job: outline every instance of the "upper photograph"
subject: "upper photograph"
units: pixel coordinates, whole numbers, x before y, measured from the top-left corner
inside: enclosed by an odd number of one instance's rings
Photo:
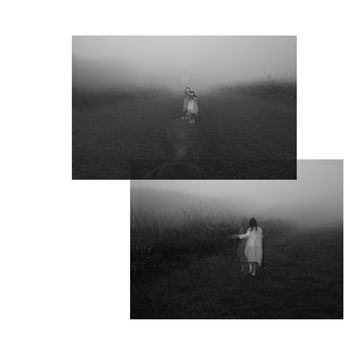
[[[297,169],[297,104],[297,36],[72,36],[72,179],[296,179]]]

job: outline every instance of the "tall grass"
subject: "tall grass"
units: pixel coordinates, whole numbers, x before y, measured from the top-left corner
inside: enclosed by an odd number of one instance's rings
[[[138,210],[131,213],[131,241],[132,257],[137,256],[141,253],[155,253],[168,256],[175,256],[180,254],[201,253],[211,251],[228,239],[229,235],[233,234],[238,222],[236,218],[231,218],[212,213],[207,209],[199,208],[190,212],[188,211],[178,212],[172,215],[163,215],[159,216],[151,211]]]
[[[72,87],[72,107],[76,109],[81,109],[95,107],[107,106],[112,105],[118,103],[130,103],[137,104],[140,100],[158,97],[161,96],[167,96],[171,93],[165,89],[162,90],[154,88],[136,89],[117,89],[119,88],[91,89],[73,86]]]
[[[297,97],[297,86],[295,81],[282,80],[276,78],[268,77],[267,79],[260,81],[253,82],[249,83],[242,83],[232,86],[223,87],[218,91],[221,93],[230,94],[254,97],[257,98],[261,98],[268,101],[291,102],[295,102]]]
[[[231,235],[238,232],[240,224],[240,216],[214,213],[209,207],[199,207],[191,211],[177,212],[171,215],[157,215],[154,211],[138,210],[131,210],[131,254],[132,272],[143,271],[150,273],[157,271],[162,268],[163,264],[172,264],[186,261],[194,256],[214,254],[219,251],[231,247],[234,243],[231,239]],[[259,219],[259,225],[264,229],[264,235],[270,237],[290,231],[295,227],[290,223],[282,220],[270,219]]]

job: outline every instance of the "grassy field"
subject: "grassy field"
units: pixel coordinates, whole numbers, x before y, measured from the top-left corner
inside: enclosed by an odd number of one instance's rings
[[[265,319],[283,318],[288,319],[327,319],[343,318],[343,229],[297,229],[281,221],[264,221],[260,224],[264,229],[266,260],[267,270],[260,270],[256,276],[243,277],[240,272],[239,262],[235,254],[236,242],[228,238],[239,227],[235,220],[217,216],[205,219],[197,215],[189,215],[179,223],[176,219],[157,220],[154,215],[147,213],[134,213],[131,222],[131,318],[176,318]]]
[[[185,156],[180,159],[177,155],[167,133],[171,124],[182,116],[182,96],[156,90],[131,92],[119,91],[111,91],[97,94],[80,91],[73,89],[73,128],[72,133],[73,179],[164,178],[197,178],[212,179],[239,178],[243,179],[284,178],[296,178],[296,85],[261,84],[219,89],[199,96],[199,113],[198,122],[194,127],[193,138]]]

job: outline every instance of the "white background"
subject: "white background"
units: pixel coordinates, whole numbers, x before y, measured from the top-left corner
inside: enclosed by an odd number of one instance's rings
[[[71,35],[167,34],[268,35],[298,35],[298,158],[348,158],[349,134],[349,17],[346,1],[193,1],[174,1],[168,4],[164,1],[79,1],[61,2],[32,0],[7,2],[0,10],[1,41],[0,68],[1,123],[0,132],[1,161],[0,202],[0,349],[217,349],[237,348],[283,349],[310,348],[316,349],[345,348],[349,335],[349,321],[225,321],[221,320],[201,321],[145,321],[129,320],[129,181],[71,181]],[[347,299],[349,283],[345,280],[345,319],[349,314]],[[348,242],[345,231],[345,272],[348,267]],[[345,175],[349,167],[345,160]]]

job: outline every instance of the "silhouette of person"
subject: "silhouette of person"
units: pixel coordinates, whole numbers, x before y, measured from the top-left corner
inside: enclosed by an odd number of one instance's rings
[[[188,111],[188,105],[191,97],[190,96],[190,87],[186,87],[185,91],[184,91],[183,108],[183,115],[182,119],[187,119]]]
[[[187,113],[188,119],[192,125],[193,124],[195,123],[195,117],[197,117],[198,113],[198,106],[197,97],[194,91],[191,91],[190,94],[190,100],[189,100]]]

